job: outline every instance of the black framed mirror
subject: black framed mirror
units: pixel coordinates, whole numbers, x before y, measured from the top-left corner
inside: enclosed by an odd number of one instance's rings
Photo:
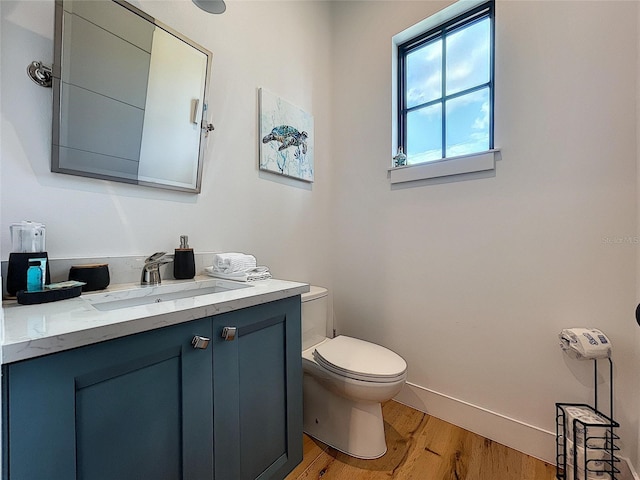
[[[205,137],[211,128],[206,122],[206,102],[210,80],[212,53],[133,6],[121,0],[56,0],[53,78],[54,103],[51,171],[56,172],[196,193],[200,193]]]

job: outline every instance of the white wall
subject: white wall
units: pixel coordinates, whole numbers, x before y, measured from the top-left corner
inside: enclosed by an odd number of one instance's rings
[[[413,391],[402,399],[430,412],[435,406],[424,399],[446,398],[451,407],[440,412],[454,423],[466,425],[469,403],[478,412],[492,412],[543,434],[544,445],[513,443],[520,448],[554,462],[555,402],[592,401],[592,366],[566,360],[558,348],[557,333],[566,326],[594,326],[605,330],[615,345],[616,417],[621,424],[623,454],[635,458],[638,433],[638,388],[636,330],[633,314],[636,298],[636,197],[637,2],[498,2],[496,9],[496,146],[503,150],[494,178],[391,190],[386,174],[395,145],[391,137],[391,36],[444,7],[449,2],[416,1],[335,2],[334,6],[334,193],[334,307],[338,331],[388,345],[407,359]],[[490,428],[481,432],[506,443],[510,440]],[[616,243],[620,237],[633,239]]]
[[[51,173],[49,169],[52,90],[39,87],[28,79],[24,70],[33,59],[51,64],[53,56],[53,1],[1,1],[0,8],[2,23],[1,64],[1,105],[2,121],[0,223],[1,250],[5,260],[10,250],[9,224],[27,218],[47,224],[47,249],[52,258],[112,255],[143,255],[178,247],[179,234],[187,234],[196,251],[243,251],[255,254],[261,264],[269,265],[276,277],[312,282],[330,286],[326,227],[330,201],[330,114],[328,98],[330,94],[330,39],[328,5],[320,2],[230,2],[224,15],[207,15],[189,1],[142,0],[133,3],[213,52],[212,89],[209,104],[210,119],[217,129],[209,136],[201,195],[193,195]],[[257,87],[265,87],[315,115],[316,181],[311,187],[301,182],[286,182],[259,172],[257,165]]]

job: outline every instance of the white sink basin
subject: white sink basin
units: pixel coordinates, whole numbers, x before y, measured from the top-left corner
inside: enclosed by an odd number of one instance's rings
[[[252,287],[251,285],[216,279],[189,282],[182,282],[158,286],[134,287],[124,290],[117,290],[110,292],[83,295],[83,298],[95,308],[101,311],[109,311],[169,301],[196,297]]]

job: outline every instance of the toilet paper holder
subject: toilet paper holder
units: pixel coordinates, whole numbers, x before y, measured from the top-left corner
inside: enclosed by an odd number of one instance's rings
[[[592,360],[594,365],[594,396],[592,405],[573,403],[556,403],[556,479],[563,480],[578,478],[582,479],[593,478],[589,472],[605,473],[607,479],[618,480],[620,471],[617,464],[621,460],[615,455],[620,449],[617,443],[620,437],[615,431],[621,426],[614,419],[613,376],[613,362],[611,358],[611,341],[598,329],[574,328],[563,330],[559,335],[561,349],[571,356],[581,360]],[[609,363],[608,415],[599,404],[599,381],[598,362],[604,359]],[[599,455],[596,459],[594,452]],[[573,410],[581,414],[576,415]]]

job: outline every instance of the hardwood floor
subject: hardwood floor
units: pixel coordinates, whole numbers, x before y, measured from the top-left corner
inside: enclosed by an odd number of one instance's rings
[[[304,436],[304,461],[284,480],[371,480],[386,479],[409,480],[555,480],[556,467],[443,421],[393,401],[383,404],[383,412],[388,450],[384,456],[375,460],[361,460],[350,457],[308,436]]]

